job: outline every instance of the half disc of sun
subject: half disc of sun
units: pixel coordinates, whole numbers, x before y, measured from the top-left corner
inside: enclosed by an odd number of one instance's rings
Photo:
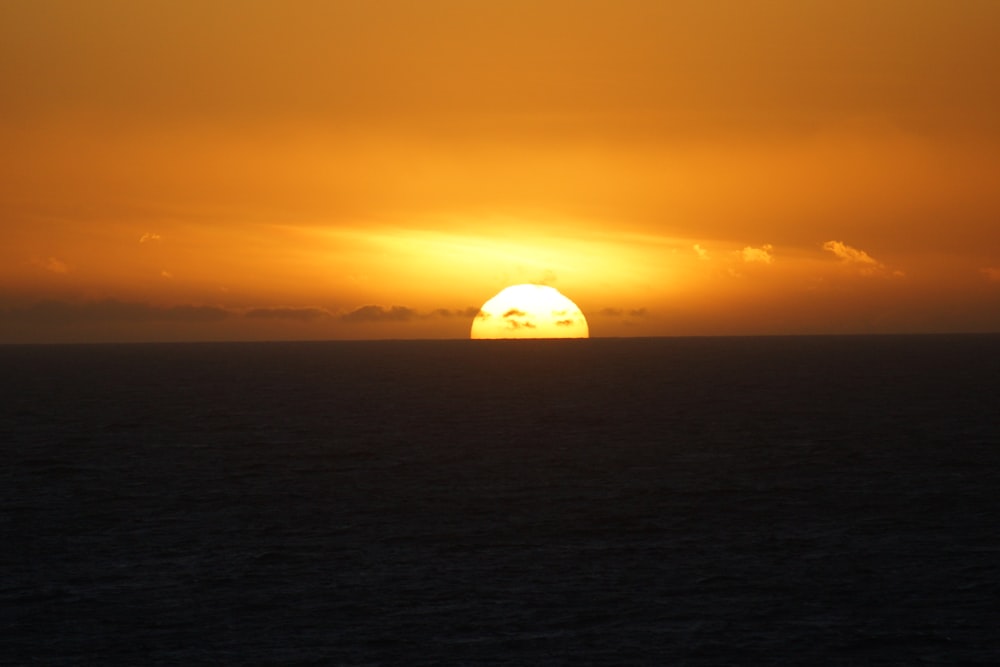
[[[526,338],[589,338],[589,329],[587,321],[577,305],[553,287],[533,284],[521,284],[508,287],[484,303],[474,319],[471,329],[471,339]]]

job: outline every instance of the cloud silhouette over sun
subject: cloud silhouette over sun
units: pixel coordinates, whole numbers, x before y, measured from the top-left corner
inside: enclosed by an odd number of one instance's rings
[[[471,330],[471,339],[523,338],[589,338],[589,327],[585,317],[576,304],[552,287],[534,284],[523,284],[507,287],[485,303],[474,318]]]

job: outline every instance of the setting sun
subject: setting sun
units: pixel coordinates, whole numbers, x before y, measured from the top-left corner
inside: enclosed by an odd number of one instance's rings
[[[577,305],[554,288],[548,286],[532,284],[522,284],[507,287],[485,303],[474,319],[471,330],[471,339],[526,338],[589,338],[589,329],[586,319]]]

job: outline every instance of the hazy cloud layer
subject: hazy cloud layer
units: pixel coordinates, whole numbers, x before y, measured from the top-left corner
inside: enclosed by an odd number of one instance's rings
[[[988,280],[992,282],[1000,282],[1000,268],[989,267],[981,269],[982,275]]]
[[[477,307],[468,307],[460,309],[437,308],[426,312],[422,312],[413,308],[399,305],[388,307],[376,305],[366,305],[340,315],[339,319],[344,322],[353,323],[407,322],[419,319],[449,318],[471,318],[484,316]]]
[[[78,303],[52,300],[18,306],[0,307],[0,323],[37,325],[47,327],[79,324],[165,322],[182,323],[217,322],[241,317],[257,321],[316,322],[336,316],[328,310],[316,307],[260,307],[243,311],[214,306],[184,305],[165,307],[144,303],[108,299],[99,301]],[[381,323],[408,322],[420,319],[443,318],[472,318],[479,312],[479,308],[452,309],[440,308],[424,313],[405,306],[384,307],[375,305],[368,305],[340,315],[338,319],[346,323]]]
[[[480,313],[480,309],[477,307],[468,307],[464,309],[454,309],[439,308],[431,311],[424,317],[440,317],[449,318],[453,317],[470,318],[475,317]]]
[[[221,307],[185,305],[167,307],[161,307],[139,302],[125,302],[111,299],[101,301],[84,303],[71,303],[56,301],[46,301],[20,307],[14,307],[1,311],[4,319],[12,322],[51,325],[103,322],[216,322],[230,317],[231,313]]]
[[[310,321],[329,316],[329,312],[325,310],[317,308],[301,308],[282,307],[278,308],[259,308],[253,309],[245,313],[246,318],[256,319]]]
[[[406,322],[418,317],[418,312],[412,308],[401,306],[394,306],[387,308],[376,305],[366,305],[353,310],[340,316],[341,321],[352,323],[371,322]]]

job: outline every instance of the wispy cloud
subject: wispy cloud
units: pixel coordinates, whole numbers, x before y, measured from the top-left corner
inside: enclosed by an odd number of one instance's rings
[[[755,247],[747,246],[741,251],[741,255],[744,262],[749,263],[756,263],[769,264],[773,263],[774,258],[771,252],[774,247],[770,244],[766,244],[760,247]]]
[[[989,281],[994,282],[1000,282],[1000,268],[991,267],[987,267],[980,270],[981,274]]]
[[[823,244],[823,249],[833,254],[845,264],[856,267],[861,275],[875,275],[889,272],[889,268],[864,251],[846,244],[840,241],[828,241]],[[894,276],[900,277],[904,275],[902,271],[895,270],[890,273]]]
[[[839,258],[847,262],[865,265],[876,266],[882,265],[864,251],[853,247],[839,241],[828,241],[823,244],[823,249],[829,251]]]
[[[162,236],[156,233],[150,233],[146,232],[139,239],[139,243],[141,244],[145,243],[158,242],[162,241]]]
[[[541,285],[551,286],[558,280],[555,272],[550,269],[545,269],[541,274],[528,281],[529,283]]]
[[[609,317],[633,317],[638,318],[648,316],[648,311],[646,308],[628,309],[614,308],[608,307],[602,309],[597,312],[598,316]]]
[[[66,262],[54,257],[48,257],[46,258],[33,258],[32,263],[41,268],[52,273],[61,274],[66,274],[72,269]]]
[[[709,253],[699,244],[694,244],[692,247],[695,252],[700,260],[706,260],[710,259]]]

